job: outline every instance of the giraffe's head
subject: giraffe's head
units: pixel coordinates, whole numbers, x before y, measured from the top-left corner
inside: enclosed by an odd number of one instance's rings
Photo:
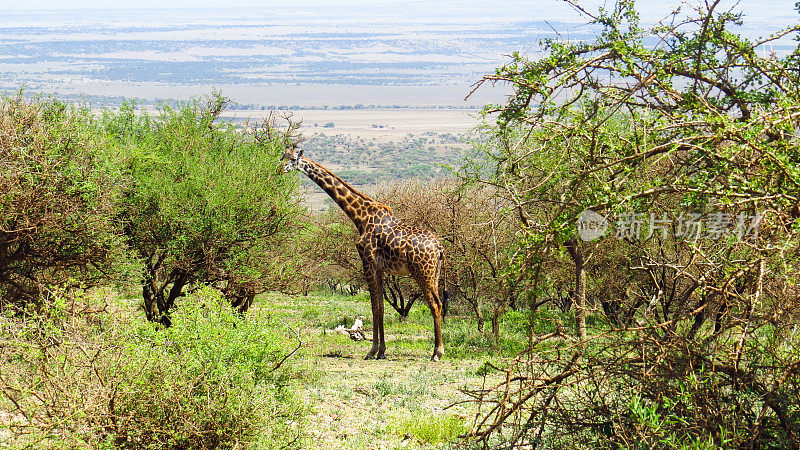
[[[297,143],[291,143],[286,145],[285,151],[282,157],[283,167],[284,172],[289,172],[293,170],[302,170],[302,160],[303,150],[297,148]]]

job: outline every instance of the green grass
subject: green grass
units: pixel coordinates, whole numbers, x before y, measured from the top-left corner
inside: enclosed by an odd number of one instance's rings
[[[343,348],[357,346],[365,355],[369,348],[369,342],[354,343],[337,335],[323,335],[325,330],[331,330],[340,325],[351,326],[356,317],[365,316],[364,325],[367,330],[366,335],[371,339],[372,319],[368,293],[361,293],[353,297],[317,292],[304,297],[282,298],[278,296],[263,297],[260,301],[275,314],[287,321],[296,321],[299,316],[304,326],[309,327],[311,334],[319,334],[318,346],[327,350],[319,354],[357,355]],[[447,316],[443,322],[443,336],[445,343],[445,358],[453,360],[470,360],[488,356],[504,358],[517,356],[527,346],[527,328],[530,321],[527,313],[511,311],[500,318],[500,339],[496,343],[491,335],[491,323],[485,322],[483,331],[479,331],[477,321],[471,316]],[[413,307],[405,321],[400,321],[398,314],[387,305],[385,309],[384,323],[388,357],[400,355],[417,358],[429,356],[433,349],[433,321],[429,309],[422,303]],[[553,319],[548,311],[536,324],[542,324],[537,328],[554,330]]]
[[[390,428],[398,435],[411,437],[422,443],[436,445],[455,441],[461,435],[465,434],[468,430],[464,419],[455,415],[449,414],[429,414],[421,412],[416,412],[401,421]]]
[[[478,387],[483,377],[475,372],[487,358],[498,364],[501,359],[517,356],[516,351],[527,342],[526,333],[519,333],[522,323],[527,321],[527,315],[512,315],[501,321],[500,344],[495,343],[491,336],[479,331],[475,320],[465,316],[449,316],[444,321],[445,356],[441,362],[434,363],[429,360],[433,350],[433,321],[429,310],[425,304],[416,304],[405,321],[400,321],[397,313],[387,305],[385,311],[386,361],[363,361],[364,356],[372,345],[370,341],[354,342],[347,336],[329,332],[338,325],[351,326],[355,317],[363,316],[367,336],[371,337],[372,322],[370,302],[367,293],[351,296],[314,292],[306,296],[289,297],[275,294],[260,296],[249,314],[301,328],[304,347],[299,357],[314,364],[324,375],[306,388],[306,401],[313,411],[308,423],[304,425],[307,435],[304,445],[310,448],[437,448],[457,443],[460,435],[468,431],[463,418],[472,416],[474,405],[460,404],[444,413],[443,409],[465,399],[459,389],[466,386]]]

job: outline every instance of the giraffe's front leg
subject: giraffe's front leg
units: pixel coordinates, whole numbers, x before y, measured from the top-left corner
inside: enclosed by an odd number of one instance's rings
[[[375,359],[375,356],[378,355],[378,350],[380,349],[381,337],[381,328],[378,324],[378,317],[379,315],[375,303],[375,294],[373,294],[373,289],[372,284],[370,281],[369,292],[370,302],[372,305],[372,347],[364,358],[365,359]]]
[[[385,359],[384,321],[383,289],[382,274],[378,272],[374,283],[370,282],[370,293],[373,321],[373,340],[372,347],[364,359]]]
[[[378,311],[378,307],[383,305],[375,301],[376,294],[373,294],[373,287],[370,285],[370,293],[372,310],[373,326],[373,335],[371,348],[365,357],[365,359],[384,359],[385,345],[381,345],[383,340],[383,333],[382,324],[383,320],[382,313]]]
[[[358,245],[357,248],[361,257],[364,268],[365,277],[369,286],[372,313],[373,331],[372,347],[365,357],[365,359],[385,359],[385,348],[383,322],[383,274],[378,268],[375,259],[364,245]]]
[[[372,347],[365,357],[365,359],[385,359],[384,323],[383,298],[382,290],[378,290],[376,294],[371,285],[370,288],[370,293],[372,310],[373,324],[373,334]]]
[[[378,334],[380,340],[376,357],[378,359],[385,359],[385,349],[386,349],[384,333],[384,313],[383,290],[383,285],[382,280],[379,284],[380,288],[378,294],[378,315],[372,314],[378,318],[373,323],[379,325],[380,329]]]

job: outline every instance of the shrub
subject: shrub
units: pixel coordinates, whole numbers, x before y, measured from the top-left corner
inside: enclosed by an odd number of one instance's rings
[[[137,321],[130,311],[89,298],[65,301],[32,320],[2,319],[4,342],[0,349],[1,394],[0,407],[17,415],[9,427],[14,445],[114,446],[128,448],[206,448],[231,447],[262,439],[290,446],[300,436],[299,424],[305,411],[294,395],[294,386],[302,379],[286,360],[292,349],[286,348],[284,330],[239,317],[215,289],[204,288],[188,296],[173,317],[173,327],[158,331],[154,325]]]
[[[54,100],[23,100],[21,94],[17,97],[0,99],[0,310],[12,307],[19,309],[29,305],[38,305],[41,298],[55,285],[94,285],[107,280],[123,268],[127,255],[121,237],[121,228],[116,220],[118,199],[125,184],[117,172],[107,164],[101,151],[107,143],[94,132],[94,125],[87,111],[76,109]]]

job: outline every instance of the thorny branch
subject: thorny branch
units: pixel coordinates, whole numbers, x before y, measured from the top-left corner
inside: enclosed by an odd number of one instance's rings
[[[537,278],[533,286],[573,286],[558,252],[541,253],[573,239],[574,222],[583,209],[609,215],[622,210],[715,212],[720,218],[759,213],[763,219],[756,235],[679,240],[675,223],[653,233],[653,223],[642,223],[642,237],[577,243],[587,255],[586,271],[590,275],[587,307],[596,322],[584,347],[556,335],[531,340],[532,346],[508,365],[487,365],[484,388],[465,391],[480,410],[469,438],[487,447],[634,446],[655,447],[702,442],[723,446],[795,446],[800,429],[793,415],[800,400],[797,357],[786,349],[798,345],[794,332],[800,312],[800,291],[794,282],[800,275],[792,261],[800,254],[797,151],[800,134],[798,49],[766,55],[764,44],[799,33],[799,24],[752,43],[732,32],[742,17],[732,11],[720,11],[720,0],[688,4],[689,14],[677,12],[651,29],[641,27],[629,1],[594,14],[572,1],[567,1],[601,29],[593,42],[550,40],[543,44],[545,56],[534,60],[515,53],[510,62],[474,85],[506,83],[515,90],[505,105],[491,105],[484,111],[497,119],[496,140],[488,155],[494,170],[490,175],[475,175],[477,181],[495,187],[519,217],[521,243],[517,251],[527,263],[517,269]]]

